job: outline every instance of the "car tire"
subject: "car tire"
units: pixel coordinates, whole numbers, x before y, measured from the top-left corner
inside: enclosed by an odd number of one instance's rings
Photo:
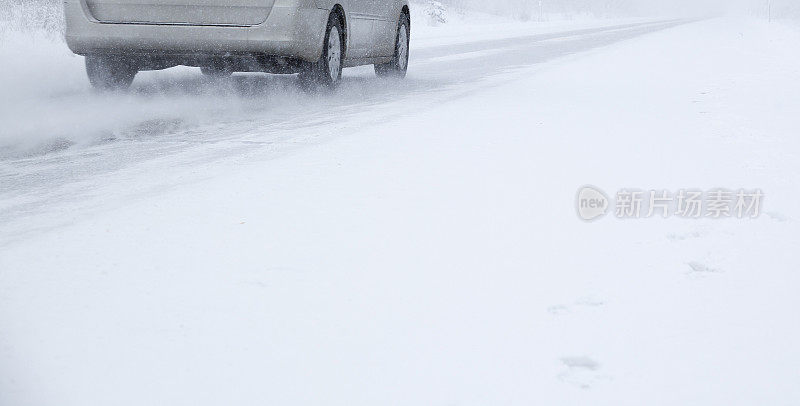
[[[95,89],[102,90],[124,90],[129,88],[138,72],[138,68],[128,60],[120,56],[94,55],[86,55],[85,62],[87,75],[91,84]]]
[[[409,57],[410,43],[410,19],[408,15],[403,13],[400,18],[397,31],[394,56],[390,62],[385,64],[375,64],[375,74],[380,77],[387,77],[404,78],[407,73]]]
[[[337,13],[331,13],[327,25],[323,45],[322,55],[318,61],[310,64],[299,76],[299,80],[301,85],[306,88],[335,88],[340,84],[344,65],[345,46],[344,41],[344,29]]]

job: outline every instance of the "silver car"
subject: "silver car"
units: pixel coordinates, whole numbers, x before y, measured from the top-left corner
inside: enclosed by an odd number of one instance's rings
[[[407,0],[65,0],[66,34],[67,43],[73,52],[85,56],[87,74],[93,86],[104,89],[123,89],[129,87],[137,73],[142,70],[158,70],[180,65],[200,67],[204,75],[223,78],[235,72],[300,73],[300,83],[326,87],[334,87],[341,81],[342,68],[373,64],[378,75],[404,77],[407,71],[411,20]]]

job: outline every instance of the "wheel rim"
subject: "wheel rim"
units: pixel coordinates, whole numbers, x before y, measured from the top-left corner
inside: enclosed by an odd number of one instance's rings
[[[405,26],[401,26],[398,38],[398,47],[397,51],[398,61],[398,67],[401,69],[406,69],[408,62],[408,55],[409,51],[408,40],[408,34],[407,30]]]
[[[339,31],[337,27],[333,26],[329,34],[327,54],[328,69],[330,77],[333,81],[337,81],[340,77],[341,71],[342,49],[341,51],[341,39]]]

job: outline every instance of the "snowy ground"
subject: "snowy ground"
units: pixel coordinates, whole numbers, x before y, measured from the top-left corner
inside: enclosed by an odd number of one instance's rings
[[[403,82],[377,80],[365,69],[351,71],[342,89],[331,96],[307,95],[295,89],[290,78],[247,75],[222,83],[207,83],[191,69],[141,75],[131,95],[94,95],[87,89],[78,59],[48,45],[30,48],[58,72],[3,66],[27,80],[17,82],[1,75],[15,102],[3,102],[0,186],[0,405],[306,405],[503,405],[507,404],[668,405],[796,405],[800,400],[800,327],[796,246],[800,243],[794,209],[798,200],[800,59],[795,51],[800,32],[779,25],[729,19],[691,21],[510,28],[489,23],[458,35],[425,27],[417,40],[409,79]],[[588,183],[607,189],[762,188],[767,195],[765,214],[755,220],[604,219],[589,225],[577,219],[574,199],[577,188]]]

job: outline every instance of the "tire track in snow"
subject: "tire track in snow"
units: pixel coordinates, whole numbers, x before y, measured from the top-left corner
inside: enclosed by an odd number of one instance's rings
[[[390,81],[374,78],[368,69],[355,69],[335,94],[310,95],[294,88],[294,77],[263,75],[242,75],[223,83],[212,83],[195,75],[136,83],[133,94],[120,96],[121,108],[145,107],[150,103],[221,103],[223,108],[209,110],[210,116],[196,123],[185,117],[167,114],[150,117],[130,128],[104,132],[100,139],[80,147],[58,139],[55,150],[29,156],[0,160],[0,224],[4,224],[0,247],[22,238],[27,234],[62,226],[83,214],[124,203],[135,196],[169,188],[198,176],[196,168],[203,168],[221,160],[256,156],[265,159],[322,142],[330,137],[396,120],[456,98],[467,97],[502,82],[513,80],[518,71],[558,58],[586,51],[686,23],[672,20],[607,27],[422,48],[413,53],[410,77],[404,81]],[[114,103],[116,99],[88,93],[60,96],[59,103]],[[121,191],[120,182],[130,183]],[[236,108],[227,105],[233,98]]]

